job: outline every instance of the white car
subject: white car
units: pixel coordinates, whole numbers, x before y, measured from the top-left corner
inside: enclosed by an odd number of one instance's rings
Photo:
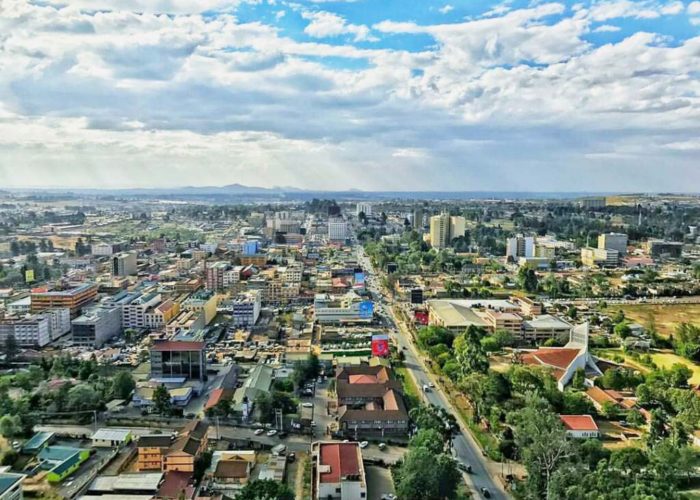
[[[364,449],[368,447],[369,443],[368,441],[361,441],[359,445],[361,449]]]
[[[269,437],[271,437],[275,436],[278,432],[277,430],[273,429],[272,429],[268,431],[266,435]]]
[[[314,406],[313,403],[307,402],[305,403],[303,403],[302,406],[306,408],[312,408]]]
[[[261,435],[265,432],[264,429],[260,428],[261,429],[256,429],[254,433],[257,436]]]

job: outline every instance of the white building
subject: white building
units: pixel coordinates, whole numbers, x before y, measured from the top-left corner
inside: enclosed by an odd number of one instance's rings
[[[535,257],[535,241],[534,237],[528,236],[518,235],[515,237],[507,239],[506,248],[506,258],[512,257],[513,260],[517,261],[519,257],[531,258]]]
[[[93,447],[112,448],[118,448],[124,446],[132,441],[133,437],[131,431],[127,429],[102,428],[96,431],[91,438]]]
[[[346,221],[342,219],[338,218],[329,220],[328,225],[328,238],[332,241],[343,241],[347,239],[348,235],[348,225]]]
[[[361,202],[356,204],[356,216],[359,216],[361,212],[362,213],[363,213],[368,217],[372,215],[372,204],[365,202]]]
[[[42,311],[40,314],[45,315],[49,320],[49,327],[51,339],[55,340],[71,331],[71,325],[70,308],[65,307],[61,308],[53,308]]]
[[[0,344],[5,345],[6,340],[9,336],[13,336],[20,347],[42,347],[48,345],[51,340],[51,326],[49,317],[45,315],[37,315],[22,317],[7,317],[0,320]]]
[[[14,301],[7,304],[7,313],[10,315],[17,315],[19,316],[29,314],[31,309],[31,296],[28,296]]]
[[[137,256],[136,252],[124,252],[113,256],[111,259],[112,267],[112,276],[129,276],[136,275],[138,271],[137,262]]]
[[[314,301],[314,310],[315,318],[319,323],[326,324],[361,323],[368,323],[372,321],[373,317],[373,305],[371,301],[363,301],[355,292],[350,292],[342,297],[332,297],[327,294],[316,294]]]
[[[112,244],[106,243],[95,243],[91,245],[91,253],[96,256],[111,256],[114,252],[114,248]]]
[[[154,292],[141,295],[122,305],[122,328],[143,328],[147,327],[146,320],[146,313],[152,308],[156,307],[161,301],[161,294]]]
[[[319,500],[362,500],[367,498],[367,486],[361,450],[358,442],[338,443],[328,443],[321,442],[311,446],[315,457],[316,465],[316,493],[315,498]]]
[[[595,439],[600,437],[600,431],[594,419],[589,415],[560,415],[560,418],[566,430],[567,436],[574,439]]]
[[[83,315],[77,318],[72,321],[72,339],[74,345],[97,348],[102,347],[106,341],[120,334],[122,330],[121,312],[119,308],[115,306],[102,305],[85,311]]]
[[[232,315],[232,325],[236,327],[247,328],[254,326],[257,322],[260,314],[262,301],[262,293],[258,290],[245,293],[239,295],[228,303],[228,307]]]

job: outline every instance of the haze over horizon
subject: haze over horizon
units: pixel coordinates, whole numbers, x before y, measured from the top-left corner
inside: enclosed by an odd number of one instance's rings
[[[501,2],[366,0],[130,0],[118,2],[111,0],[0,0],[0,187],[119,188],[242,185],[267,187],[288,186],[306,190],[593,192],[689,192],[700,183],[700,1],[630,0],[539,2],[513,0]]]

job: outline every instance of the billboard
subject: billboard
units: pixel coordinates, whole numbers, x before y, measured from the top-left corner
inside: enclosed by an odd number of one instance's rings
[[[429,323],[429,315],[427,311],[415,311],[415,317],[416,323],[420,324],[421,325],[428,325]]]
[[[378,357],[389,357],[389,339],[388,335],[373,335],[371,343],[372,351],[372,355]]]
[[[354,281],[356,285],[360,285],[365,283],[365,277],[364,273],[360,272],[354,274]]]
[[[27,269],[25,272],[25,282],[28,283],[35,281],[35,277],[34,270],[32,269]]]
[[[371,319],[373,316],[374,309],[372,301],[364,301],[360,303],[359,315],[360,313],[360,318],[365,319]]]

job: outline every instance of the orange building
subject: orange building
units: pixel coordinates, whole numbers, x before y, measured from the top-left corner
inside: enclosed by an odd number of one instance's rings
[[[95,300],[99,287],[95,284],[84,284],[76,287],[63,290],[50,290],[32,291],[31,296],[31,312],[34,313],[40,312],[49,308],[69,308],[72,318],[77,317],[82,307]]]
[[[170,436],[160,435],[142,436],[137,443],[138,452],[137,471],[161,470],[165,472],[194,472],[194,465],[197,457],[206,449],[208,442],[208,424],[199,420],[195,420],[186,425],[174,440]]]

